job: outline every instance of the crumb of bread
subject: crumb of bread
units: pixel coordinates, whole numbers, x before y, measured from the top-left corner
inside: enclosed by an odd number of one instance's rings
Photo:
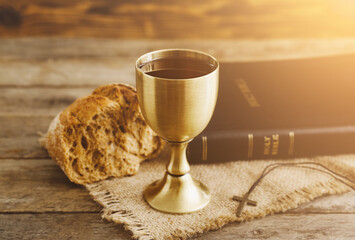
[[[92,95],[78,99],[55,117],[49,127],[45,145],[50,155],[59,165],[71,181],[80,184],[91,183],[111,177],[120,177],[137,173],[140,162],[146,159],[153,158],[159,154],[163,147],[163,140],[153,132],[145,122],[138,105],[137,97],[134,88],[118,84],[114,84],[101,87],[95,90]]]

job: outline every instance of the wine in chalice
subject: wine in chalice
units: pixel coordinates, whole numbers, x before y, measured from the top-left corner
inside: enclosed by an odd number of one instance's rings
[[[205,129],[211,118],[216,104],[218,88],[219,65],[216,59],[205,53],[198,51],[182,49],[168,49],[148,53],[140,57],[136,63],[136,84],[139,103],[145,120],[154,131],[169,143],[171,150],[170,160],[164,178],[149,185],[144,192],[144,197],[150,206],[160,211],[172,213],[187,213],[199,210],[206,206],[210,200],[210,192],[204,184],[192,178],[189,172],[190,167],[186,158],[186,147],[191,140]]]

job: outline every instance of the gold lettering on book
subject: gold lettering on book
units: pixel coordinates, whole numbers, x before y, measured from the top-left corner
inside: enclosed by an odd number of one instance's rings
[[[248,134],[248,158],[252,158],[253,152],[253,134]]]
[[[264,155],[269,155],[271,153],[272,155],[276,155],[278,154],[279,144],[279,134],[274,134],[270,136],[272,137],[264,136]]]
[[[203,149],[202,154],[202,161],[207,161],[207,136],[202,136],[202,145]]]
[[[276,155],[278,154],[279,142],[279,134],[273,134],[272,137],[272,155]]]
[[[288,153],[289,155],[293,155],[294,151],[294,147],[295,135],[293,131],[291,132],[289,132],[289,148]]]
[[[250,89],[247,84],[247,82],[243,79],[237,79],[236,81],[237,85],[244,97],[247,101],[250,107],[260,107],[260,105],[253,94],[252,93]]]
[[[270,154],[271,138],[266,136],[264,136],[264,155],[268,155]]]

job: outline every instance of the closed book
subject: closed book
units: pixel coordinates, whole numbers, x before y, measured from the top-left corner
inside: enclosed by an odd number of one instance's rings
[[[217,163],[237,160],[311,157],[321,155],[330,155],[355,153],[355,55],[341,55],[306,59],[256,62],[236,62],[220,64],[220,73],[219,94],[214,114],[207,128],[189,144],[188,157],[190,163]]]

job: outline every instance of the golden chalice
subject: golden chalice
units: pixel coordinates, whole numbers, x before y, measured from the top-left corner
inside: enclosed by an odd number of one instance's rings
[[[168,49],[148,53],[140,57],[136,63],[136,84],[139,103],[144,117],[151,128],[159,135],[167,141],[171,149],[171,156],[164,178],[149,185],[144,192],[144,197],[150,206],[160,211],[172,213],[187,213],[196,211],[205,207],[210,202],[210,193],[208,188],[200,182],[192,178],[189,172],[190,168],[186,156],[186,147],[193,138],[203,131],[211,119],[217,99],[219,72],[219,65],[216,59],[209,55],[199,51],[180,49]]]

